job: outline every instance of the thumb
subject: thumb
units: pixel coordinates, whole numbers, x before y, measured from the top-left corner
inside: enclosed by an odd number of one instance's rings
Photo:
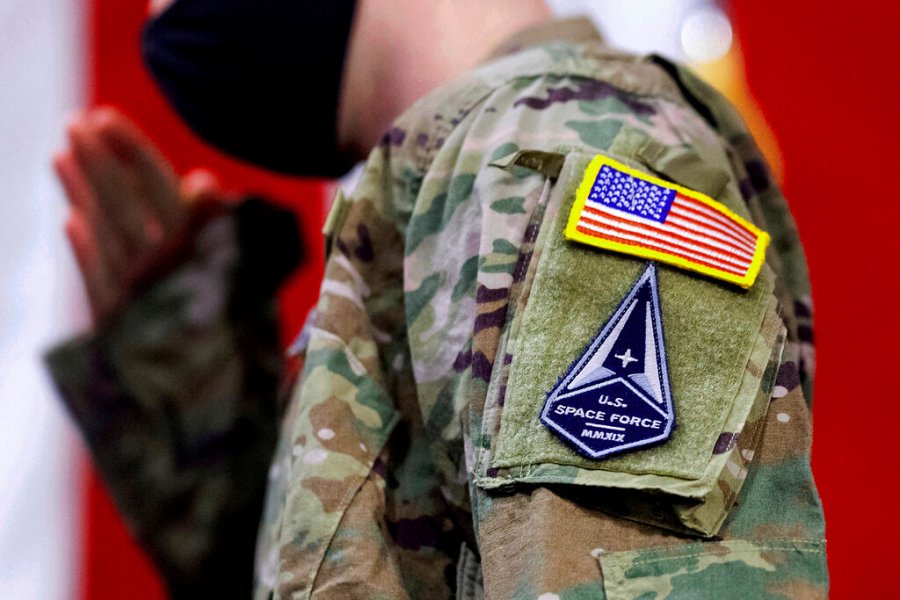
[[[194,169],[184,176],[181,181],[180,188],[181,196],[189,207],[205,202],[213,201],[221,198],[222,194],[220,182],[217,176],[210,171],[203,169]]]

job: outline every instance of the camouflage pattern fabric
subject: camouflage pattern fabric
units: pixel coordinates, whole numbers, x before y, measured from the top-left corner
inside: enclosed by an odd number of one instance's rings
[[[570,25],[552,24],[517,38],[489,63],[421,100],[397,121],[370,156],[358,187],[349,200],[338,202],[328,231],[332,245],[318,304],[294,350],[304,367],[290,396],[271,468],[256,553],[254,598],[680,598],[687,597],[806,598],[827,597],[823,515],[809,468],[809,409],[802,385],[812,381],[811,310],[804,258],[789,211],[742,122],[724,100],[683,69],[656,57],[638,57],[611,51],[580,21],[572,37]],[[665,467],[656,474],[624,470],[604,474],[604,462],[560,461],[509,464],[496,462],[496,449],[505,442],[503,420],[523,368],[546,369],[544,376],[558,377],[520,334],[547,319],[549,327],[598,328],[607,314],[579,322],[587,297],[560,297],[553,315],[530,309],[555,290],[541,285],[549,268],[574,252],[592,252],[610,278],[642,269],[642,260],[555,245],[558,221],[570,204],[578,157],[603,152],[697,189],[720,186],[717,198],[774,236],[767,260],[773,292],[761,293],[751,336],[739,341],[746,356],[728,378],[735,395],[721,399],[722,417],[708,427],[703,491],[679,496],[690,477],[677,482]],[[687,282],[700,293],[743,294],[699,277]],[[675,381],[676,411],[690,413],[689,398],[679,398]],[[726,367],[712,360],[700,367],[714,376]],[[122,473],[107,473],[111,487],[123,486]],[[135,469],[149,469],[150,454]],[[190,406],[190,392],[176,400]]]

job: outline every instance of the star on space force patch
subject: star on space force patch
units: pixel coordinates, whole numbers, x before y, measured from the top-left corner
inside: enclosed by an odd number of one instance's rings
[[[752,286],[763,263],[769,235],[708,196],[638,171],[603,155],[597,155],[586,169],[564,232],[565,238],[592,246],[666,263],[748,288]]]
[[[650,264],[594,340],[548,395],[540,420],[552,432],[587,457],[597,459],[620,452],[663,442],[669,438],[676,423],[668,374],[655,264]]]

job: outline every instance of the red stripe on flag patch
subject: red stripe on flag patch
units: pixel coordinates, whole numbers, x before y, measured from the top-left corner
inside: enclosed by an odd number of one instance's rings
[[[583,226],[579,226],[579,231],[587,235],[609,239],[623,244],[671,253],[674,256],[694,261],[710,268],[720,269],[739,276],[743,275],[745,271],[726,265],[715,263],[707,260],[702,257],[686,251],[682,251],[673,247],[660,244],[656,244],[638,239],[625,233],[618,233],[614,231],[610,231],[601,236],[587,227]]]
[[[647,228],[663,237],[668,237],[674,240],[694,245],[713,254],[728,256],[739,260],[743,258],[752,260],[752,252],[728,242],[723,242],[721,247],[709,243],[703,236],[692,230],[673,227],[668,228],[654,225],[644,225],[643,227],[632,220],[626,219],[609,212],[586,207],[585,212],[581,218],[580,222],[589,222],[594,218],[599,221],[604,222],[620,223],[624,226],[631,225],[637,229]]]

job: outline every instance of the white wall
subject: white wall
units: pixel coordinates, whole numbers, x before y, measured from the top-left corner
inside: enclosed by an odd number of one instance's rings
[[[75,597],[77,533],[82,490],[78,487],[80,452],[67,420],[47,381],[41,361],[41,350],[75,328],[71,315],[84,313],[76,288],[75,270],[61,231],[65,202],[50,170],[50,156],[61,142],[65,113],[80,104],[83,75],[80,0],[0,0],[0,598],[52,600]]]
[[[717,0],[547,0],[554,12],[561,17],[583,15],[591,17],[598,25],[607,43],[621,49],[641,54],[655,52],[680,61],[704,61],[710,58],[696,55],[692,51],[702,51],[710,42],[710,16],[722,15],[720,8],[721,2]],[[730,28],[728,34],[730,44]]]

